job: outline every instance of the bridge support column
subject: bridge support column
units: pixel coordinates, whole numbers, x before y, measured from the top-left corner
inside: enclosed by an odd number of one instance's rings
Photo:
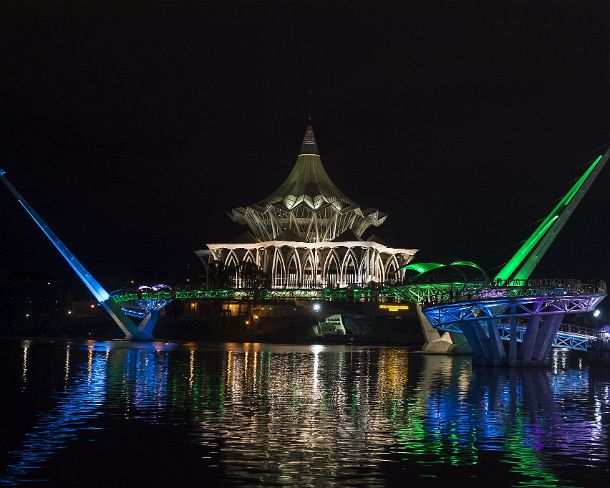
[[[441,339],[441,336],[438,330],[433,327],[428,319],[423,312],[421,304],[416,304],[415,306],[420,322],[423,334],[426,340],[426,344],[430,344]]]
[[[491,358],[493,364],[500,364],[504,363],[506,358],[506,353],[498,329],[496,320],[488,320],[487,323],[489,339],[489,347]]]
[[[144,335],[152,337],[153,332],[158,322],[158,319],[160,314],[160,310],[151,310],[147,316],[141,322],[138,327]]]
[[[525,332],[519,355],[519,364],[532,365],[544,365],[548,359],[549,352],[564,316],[561,312],[557,314],[549,315],[543,319],[539,316],[532,316],[528,321]]]
[[[144,341],[148,341],[153,340],[152,333],[157,322],[160,311],[154,311],[148,314],[142,321],[138,327],[122,310],[120,306],[116,304],[111,300],[102,303],[103,307],[115,322],[121,329],[125,335],[125,340]]]
[[[429,320],[422,310],[421,304],[416,304],[416,310],[419,318],[422,331],[426,342],[422,346],[421,352],[433,354],[471,354],[473,351],[469,340],[461,338],[462,334],[457,333],[457,340],[448,332],[441,333],[431,325]]]
[[[548,359],[549,353],[554,339],[558,331],[564,316],[564,314],[560,313],[545,317],[542,327],[538,334],[533,355],[533,359],[537,361],[544,361]]]
[[[528,320],[523,340],[521,347],[521,350],[519,355],[519,359],[526,361],[531,361],[534,350],[535,343],[537,339],[539,328],[540,320],[541,320],[540,316],[533,316]]]
[[[473,358],[473,364],[488,365],[506,365],[507,361],[506,352],[498,330],[498,324],[496,320],[485,320],[476,322],[460,324],[460,329],[462,330],[475,354],[475,358]],[[484,332],[487,327],[487,334]]]
[[[456,346],[453,341],[449,333],[446,332],[441,335],[438,330],[433,327],[428,319],[423,312],[421,304],[416,304],[416,308],[422,331],[426,341],[422,348],[422,352],[438,354],[453,354],[461,352],[457,350]]]
[[[458,326],[464,335],[474,354],[478,358],[482,360],[488,359],[487,354],[488,348],[487,343],[488,339],[481,328],[481,324],[476,322],[472,323],[463,323]]]
[[[509,319],[510,334],[509,339],[509,359],[512,363],[517,360],[517,320],[515,316],[514,316]],[[513,305],[511,308],[511,312],[513,315],[516,314],[516,307]]]
[[[510,317],[510,335],[509,352],[507,357],[498,329],[498,324],[496,320],[479,321],[478,326],[465,323],[459,325],[475,353],[473,364],[486,365],[521,366],[544,366],[548,364],[549,353],[564,316],[563,312],[546,316],[542,321],[540,316],[532,316],[528,321],[520,351],[517,347],[517,317]],[[484,334],[484,324],[486,324],[489,337]]]

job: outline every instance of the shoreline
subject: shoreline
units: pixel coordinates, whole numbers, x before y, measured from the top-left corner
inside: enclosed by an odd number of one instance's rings
[[[128,341],[119,337],[111,338],[107,337],[103,338],[91,336],[50,337],[46,336],[33,336],[29,335],[19,336],[0,335],[0,341],[21,340],[30,340],[54,342],[67,342],[71,341],[86,342],[113,342],[138,344],[145,343],[166,342],[185,344],[194,342],[199,343],[228,343],[251,344],[296,345],[302,346],[325,345],[363,346],[378,347],[390,347],[419,348],[423,343],[417,343],[404,341],[388,340],[365,340],[354,338],[350,336],[346,339],[341,340],[335,337],[329,338],[296,339],[271,339],[263,340],[256,338],[249,339],[224,337],[220,338],[215,337],[191,339],[180,338],[162,337],[155,338],[151,341]]]

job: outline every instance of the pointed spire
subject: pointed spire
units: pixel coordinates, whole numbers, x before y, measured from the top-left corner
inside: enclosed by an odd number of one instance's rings
[[[311,123],[311,117],[309,117],[309,121],[305,133],[302,145],[300,150],[299,155],[308,154],[312,154],[319,155],[316,141],[313,129]]]
[[[312,92],[311,87],[308,91],[307,103],[308,109],[308,117],[309,123],[311,126],[312,108]]]

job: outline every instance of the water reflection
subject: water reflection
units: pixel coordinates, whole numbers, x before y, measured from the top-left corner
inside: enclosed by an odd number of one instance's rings
[[[19,450],[12,453],[12,462],[7,466],[6,474],[0,477],[0,482],[8,484],[18,484],[36,479],[30,477],[33,472],[41,469],[46,461],[50,459],[60,450],[66,448],[71,441],[79,436],[80,431],[94,429],[89,423],[97,416],[105,400],[106,394],[106,363],[105,358],[93,355],[89,349],[89,362],[78,365],[72,382],[65,390],[56,392],[52,397],[56,404],[54,408],[40,413],[33,429],[26,433]],[[23,341],[24,358],[22,378],[27,379],[27,355],[31,341]],[[69,370],[69,345],[66,345],[66,370]]]
[[[135,428],[143,423],[152,432],[168,435],[176,429],[185,429],[175,450],[200,449],[199,461],[188,460],[190,470],[199,470],[202,477],[214,469],[218,483],[230,484],[314,485],[371,486],[403,482],[417,477],[431,486],[452,483],[493,480],[496,486],[556,486],[560,484],[592,484],[608,467],[607,445],[608,439],[609,379],[599,375],[591,377],[580,361],[570,367],[566,353],[557,353],[553,370],[529,369],[472,368],[469,359],[440,356],[416,356],[401,348],[364,348],[341,346],[284,346],[257,344],[200,344],[54,343],[20,343],[22,365],[10,373],[20,378],[20,392],[12,400],[19,403],[31,388],[43,389],[28,379],[33,361],[47,349],[63,350],[63,381],[52,388],[50,408],[40,408],[32,425],[23,424],[21,441],[13,447],[0,479],[5,484],[48,479],[60,486],[62,480],[50,476],[48,466],[62,450],[82,448],[84,440],[102,442],[119,443],[126,433],[146,443],[146,434]],[[130,453],[134,461],[149,460],[144,450]],[[146,473],[132,474],[134,482],[144,482]]]

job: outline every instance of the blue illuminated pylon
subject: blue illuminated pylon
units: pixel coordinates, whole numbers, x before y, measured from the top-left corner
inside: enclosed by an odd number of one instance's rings
[[[158,320],[159,311],[150,311],[138,326],[122,311],[121,307],[110,300],[110,295],[67,247],[43,220],[33,208],[8,180],[3,169],[0,169],[0,178],[27,213],[43,232],[97,300],[109,314],[125,334],[125,338],[129,340],[152,340],[152,332]]]

